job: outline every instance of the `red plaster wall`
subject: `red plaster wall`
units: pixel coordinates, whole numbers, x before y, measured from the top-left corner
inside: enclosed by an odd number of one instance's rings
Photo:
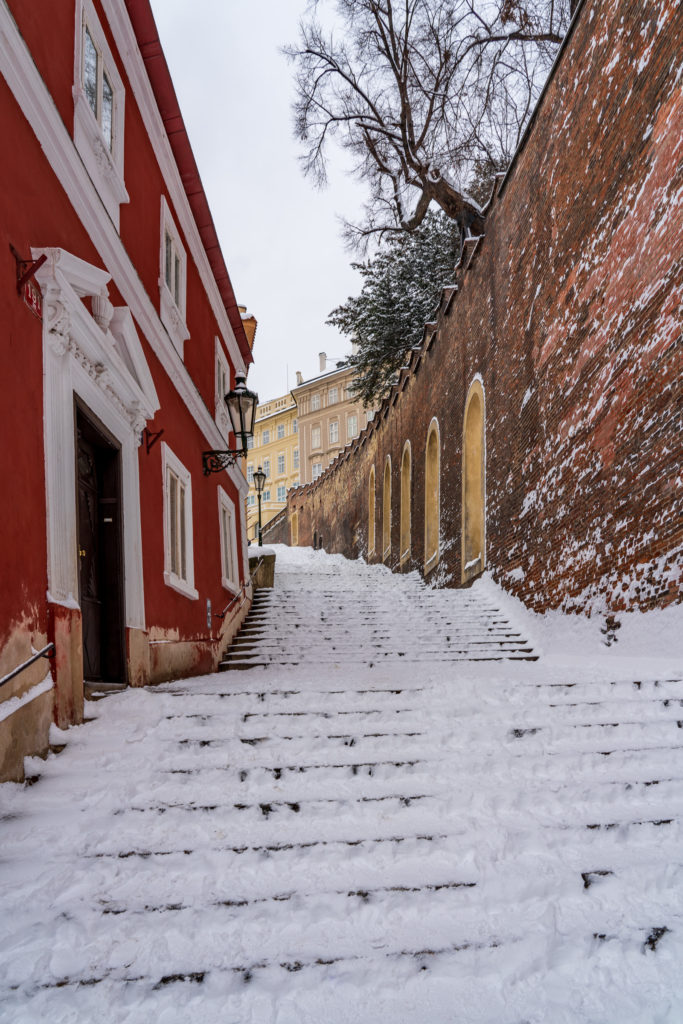
[[[15,262],[8,249],[11,242],[26,256],[31,246],[60,246],[98,267],[104,266],[4,80],[0,77],[0,133],[8,146],[0,170],[0,347],[3,370],[3,400],[0,404],[1,463],[7,485],[0,492],[0,580],[0,645],[16,621],[24,620],[31,629],[47,631],[46,519],[43,434],[42,325],[15,294]],[[209,445],[181,399],[167,371],[153,353],[138,325],[138,331],[162,406],[150,427],[164,431],[163,439],[192,473],[195,581],[200,600],[191,601],[167,587],[163,580],[163,505],[160,443],[148,455],[143,444],[139,450],[144,579],[147,627],[174,631],[183,640],[207,639],[206,598],[211,599],[214,613],[222,610],[232,595],[222,587],[217,489],[220,484],[235,503],[239,550],[243,509],[238,493],[226,474],[206,478],[202,474],[201,454]],[[155,307],[159,308],[159,262],[161,194],[167,194],[152,142],[147,137],[133,93],[110,36],[109,41],[126,88],[125,180],[131,202],[121,207],[121,238]],[[70,134],[73,129],[74,2],[54,4],[44,0],[36,4],[13,3],[13,13]],[[214,349],[218,326],[198,271],[188,250],[187,320],[191,335],[185,346],[185,364],[212,416],[214,409]],[[121,301],[114,279],[109,286],[113,302]],[[206,667],[206,650],[199,650],[198,669]],[[212,633],[217,636],[221,623],[214,617]],[[102,24],[107,26],[100,5],[96,4]],[[50,34],[45,33],[46,20],[50,20]]]
[[[661,605],[680,598],[678,581],[683,533],[683,498],[681,494],[681,314],[683,289],[683,99],[678,74],[683,43],[683,10],[675,5],[635,0],[586,0],[523,146],[487,216],[485,235],[468,270],[459,270],[459,290],[450,305],[445,295],[431,348],[411,357],[411,369],[356,446],[314,485],[289,493],[288,510],[299,509],[299,543],[306,544],[322,534],[327,550],[367,555],[367,486],[372,463],[376,473],[376,536],[381,530],[381,481],[386,454],[392,456],[392,567],[398,568],[400,459],[406,437],[413,443],[412,568],[423,567],[424,455],[429,422],[435,415],[441,430],[441,558],[432,578],[440,584],[459,585],[461,578],[461,449],[465,401],[473,378],[480,374],[486,397],[487,566],[501,583],[535,608],[595,609]]]

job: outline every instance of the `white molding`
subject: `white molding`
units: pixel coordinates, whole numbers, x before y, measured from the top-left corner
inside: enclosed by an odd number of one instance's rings
[[[162,461],[163,513],[164,563],[164,583],[191,600],[197,600],[199,595],[194,585],[194,558],[192,492],[192,475],[166,443],[161,442]],[[167,474],[169,468],[184,485],[186,490],[185,507],[185,548],[187,579],[183,579],[171,570],[170,525],[170,513]]]
[[[127,73],[133,93],[147,132],[154,145],[155,152],[173,207],[194,262],[197,268],[236,371],[246,373],[242,356],[226,311],[192,212],[185,191],[137,42],[136,36],[124,5],[118,0],[102,0],[102,5]]]
[[[0,0],[0,70],[45,154],[46,159],[57,177],[93,244],[148,342],[211,448],[222,448],[224,440],[211,414],[169,338],[129,256],[109,217],[102,217],[102,201],[89,176],[4,0]],[[238,467],[230,467],[225,471],[240,494],[246,493],[247,485]],[[219,323],[229,323],[222,304],[223,316]],[[241,354],[235,368],[243,368]],[[126,14],[125,19],[134,40],[134,35]],[[106,0],[105,7],[109,10],[113,4]],[[118,21],[124,12],[118,11]]]
[[[43,343],[44,435],[47,516],[48,588],[56,601],[74,601],[78,592],[78,580],[74,395],[78,396],[120,444],[125,608],[125,626],[145,629],[138,453],[140,432],[159,406],[155,391],[141,385],[117,350],[117,344],[110,330],[105,332],[81,301],[82,296],[106,297],[109,274],[59,249],[32,249],[34,258],[43,253],[49,257],[35,275],[44,295]],[[140,348],[134,360],[145,359]]]
[[[120,204],[130,202],[124,181],[125,90],[117,67],[91,0],[76,0],[73,95],[74,101],[74,143],[99,193],[103,204],[118,232],[120,223]],[[94,43],[99,49],[114,92],[112,148],[110,152],[100,126],[88,102],[82,83],[83,61],[83,40],[86,23],[90,28]]]

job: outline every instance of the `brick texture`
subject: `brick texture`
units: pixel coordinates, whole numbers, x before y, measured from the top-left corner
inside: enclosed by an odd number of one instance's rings
[[[377,560],[381,557],[382,480],[386,455],[392,459],[392,542],[388,565],[399,569],[400,465],[405,440],[412,446],[411,557],[402,568],[423,570],[425,449],[429,424],[435,416],[440,427],[440,560],[428,577],[438,585],[461,585],[461,475],[463,414],[470,385],[478,374],[485,392],[486,482],[486,566],[500,583],[538,611],[555,607],[583,611],[661,606],[680,599],[679,580],[683,532],[681,397],[683,281],[683,104],[680,69],[683,46],[683,8],[671,0],[586,0],[578,15],[522,145],[488,210],[483,239],[468,247],[456,275],[457,290],[446,289],[435,325],[427,325],[423,347],[410,353],[409,366],[369,427],[315,484],[289,492],[288,517],[296,510],[300,545],[320,541],[328,551],[367,557],[369,473],[375,464]],[[289,525],[284,516],[264,540],[290,542]]]

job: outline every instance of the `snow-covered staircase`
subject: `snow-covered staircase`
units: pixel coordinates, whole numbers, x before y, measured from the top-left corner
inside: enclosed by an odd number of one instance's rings
[[[220,667],[224,670],[310,663],[381,665],[396,662],[457,661],[537,660],[532,648],[497,608],[470,590],[433,591],[415,574],[397,575],[380,566],[369,572],[361,561],[341,563],[319,551],[308,561],[280,562],[276,567],[276,588],[256,592],[252,608]]]
[[[515,636],[516,651],[497,645],[483,663],[471,639],[491,629],[500,645],[515,632],[472,593],[433,592],[410,580],[311,551],[279,551],[275,589],[257,601],[259,672],[223,673],[116,696],[93,705],[94,723],[70,732],[65,753],[34,765],[42,778],[28,790],[14,787],[4,799],[0,925],[0,1005],[14,1024],[41,1020],[264,1024],[590,1024],[676,1024],[683,1001],[683,674],[609,675],[604,667],[527,662],[530,645]],[[270,636],[273,644],[267,664],[260,647]]]

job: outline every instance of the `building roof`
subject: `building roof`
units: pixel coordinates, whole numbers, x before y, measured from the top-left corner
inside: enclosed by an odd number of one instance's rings
[[[181,178],[185,192],[236,340],[246,367],[254,360],[238,305],[220,246],[217,233],[209,207],[160,40],[149,0],[124,0],[127,10]]]

